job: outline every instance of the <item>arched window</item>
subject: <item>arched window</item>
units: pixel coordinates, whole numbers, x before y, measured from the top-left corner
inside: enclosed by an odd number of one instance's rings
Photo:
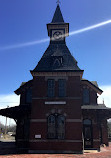
[[[53,138],[51,139],[55,138],[56,134],[55,130],[56,126],[55,127],[56,121],[55,120],[55,116],[51,115],[48,117],[48,138]]]
[[[65,117],[61,115],[59,115],[57,119],[57,126],[58,124],[57,129],[57,133],[58,139],[64,139],[65,133]]]
[[[51,139],[64,139],[65,133],[65,117],[63,115],[53,114],[55,115],[50,115],[48,118],[48,138]]]
[[[83,89],[83,104],[86,105],[87,104],[88,106],[90,98],[90,94],[89,89],[85,89],[87,88]]]

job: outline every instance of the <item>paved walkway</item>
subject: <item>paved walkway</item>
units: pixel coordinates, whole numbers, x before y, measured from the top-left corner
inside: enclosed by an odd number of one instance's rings
[[[101,152],[93,153],[87,153],[79,155],[75,154],[16,154],[16,152],[15,143],[13,142],[0,142],[0,158],[111,158],[111,142],[109,146],[110,147],[107,147],[101,148]]]

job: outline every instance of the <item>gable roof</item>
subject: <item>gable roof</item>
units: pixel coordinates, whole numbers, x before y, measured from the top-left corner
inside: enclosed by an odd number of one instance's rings
[[[89,86],[94,89],[97,93],[101,95],[103,91],[98,87],[98,85],[96,81],[91,81],[84,79],[81,80],[81,81]]]
[[[51,23],[64,23],[64,20],[60,9],[59,4],[58,4],[55,11],[53,18]]]
[[[92,84],[99,88],[97,82],[98,81],[90,81]]]
[[[21,92],[24,88],[28,87],[26,88],[30,87],[28,88],[32,87],[32,84],[33,80],[29,80],[28,82],[22,82],[20,86],[17,90],[13,91],[16,92],[14,93],[18,95],[22,93]]]

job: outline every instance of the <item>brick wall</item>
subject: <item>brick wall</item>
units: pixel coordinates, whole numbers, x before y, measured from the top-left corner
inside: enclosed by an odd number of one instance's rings
[[[44,77],[36,77],[35,75],[33,82],[33,92],[32,109],[30,127],[30,150],[65,150],[79,151],[81,152],[83,147],[82,142],[82,130],[81,109],[82,100],[81,95],[81,86],[80,77],[78,76],[67,76],[66,79],[66,97],[62,98],[58,97],[58,79],[62,77],[56,77],[55,84],[55,97],[53,98],[48,98],[47,95],[47,79]],[[65,139],[63,140],[51,140],[47,139],[47,118],[51,113],[56,113],[61,114],[65,116]],[[45,104],[45,102],[49,102],[52,101],[57,101],[55,102],[61,101],[66,103],[61,105],[57,104]],[[35,139],[35,135],[41,135],[41,139]]]

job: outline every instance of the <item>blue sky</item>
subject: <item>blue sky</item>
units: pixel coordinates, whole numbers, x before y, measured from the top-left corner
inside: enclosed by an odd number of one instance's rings
[[[20,86],[21,82],[27,81],[33,78],[32,77],[29,70],[34,69],[44,52],[48,46],[49,42],[47,42],[16,48],[9,49],[6,47],[22,44],[29,42],[37,41],[48,38],[46,24],[51,22],[54,13],[56,8],[56,0],[21,0],[17,1],[13,0],[1,0],[0,3],[0,75],[0,96],[6,96],[11,94]],[[67,38],[67,45],[71,52],[78,62],[79,67],[85,70],[83,77],[89,80],[97,81],[100,87],[109,86],[110,88],[111,82],[111,34],[111,22],[109,24],[87,31],[76,34]],[[106,21],[111,20],[111,0],[76,0],[60,0],[61,2],[60,6],[65,22],[70,23],[70,32],[85,28]],[[0,106],[9,104],[7,100],[7,103],[5,104],[0,103]]]

